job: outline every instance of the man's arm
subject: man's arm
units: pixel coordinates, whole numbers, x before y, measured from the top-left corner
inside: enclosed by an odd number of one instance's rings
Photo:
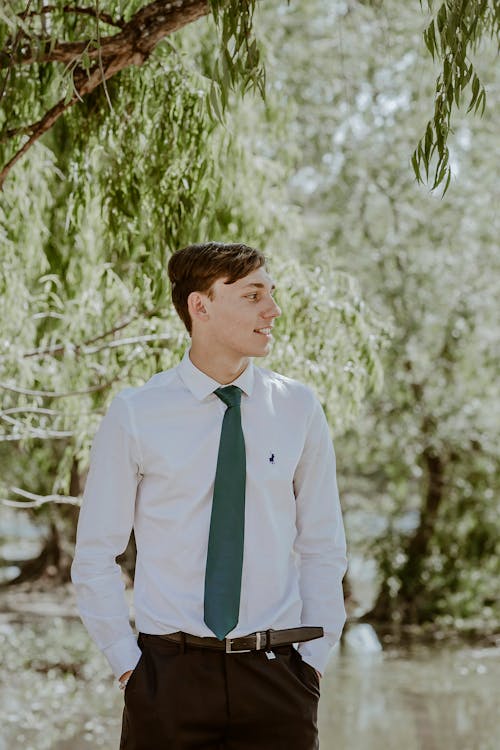
[[[299,650],[304,660],[313,666],[319,673],[323,673],[331,649],[339,639],[346,619],[342,586],[342,580],[347,567],[345,536],[337,487],[335,454],[324,412],[318,400],[314,397],[313,411],[308,428],[303,451],[294,475],[294,485],[297,513],[297,535],[295,549],[300,558],[300,589],[303,606],[301,622],[305,625],[323,626],[325,634],[323,638],[299,644]]]
[[[141,653],[129,622],[129,611],[124,594],[124,585],[120,568],[115,558],[125,550],[132,530],[137,486],[141,476],[141,462],[126,400],[120,395],[114,399],[96,434],[92,447],[89,473],[87,479],[78,524],[75,556],[71,571],[72,580],[75,586],[79,613],[90,635],[107,658],[115,675],[120,678],[137,664]]]

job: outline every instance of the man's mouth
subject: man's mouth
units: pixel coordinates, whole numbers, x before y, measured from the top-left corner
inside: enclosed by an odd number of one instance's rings
[[[272,327],[266,327],[259,329],[255,329],[254,332],[255,332],[268,337],[271,337],[272,329]]]

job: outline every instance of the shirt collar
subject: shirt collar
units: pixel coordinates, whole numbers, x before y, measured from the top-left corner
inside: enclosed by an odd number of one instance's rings
[[[196,398],[201,401],[214,392],[216,389],[224,386],[197,368],[192,362],[189,356],[190,349],[186,349],[183,358],[177,367],[178,374],[183,382]],[[237,386],[249,397],[252,393],[254,381],[254,367],[251,359],[248,365],[241,375],[230,384]]]

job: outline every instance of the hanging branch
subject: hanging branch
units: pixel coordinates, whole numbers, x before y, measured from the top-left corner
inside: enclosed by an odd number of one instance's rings
[[[438,10],[434,12],[435,0],[427,0],[427,8],[433,15],[423,34],[425,44],[432,58],[442,63],[442,68],[436,81],[433,118],[428,121],[424,135],[419,141],[412,157],[412,166],[418,182],[431,181],[432,190],[443,184],[443,197],[450,183],[451,169],[449,158],[448,137],[453,131],[451,121],[453,110],[458,109],[470,88],[470,99],[467,111],[483,114],[486,106],[486,90],[478,76],[470,55],[485,34],[500,36],[500,6],[497,0],[477,0],[471,3],[464,0],[445,0],[440,3]]]
[[[158,0],[137,11],[128,23],[124,24],[120,32],[112,36],[101,37],[99,46],[92,41],[71,42],[67,43],[48,40],[42,45],[38,39],[35,45],[30,42],[19,44],[19,54],[14,47],[10,55],[3,52],[0,56],[0,67],[10,67],[13,59],[15,65],[23,64],[61,62],[73,68],[74,95],[69,98],[62,98],[38,121],[20,129],[30,137],[3,167],[0,172],[0,190],[13,166],[43,134],[49,130],[63,113],[112,76],[131,65],[142,66],[159,42],[166,36],[210,12],[208,0]]]
[[[6,122],[0,137],[0,143],[15,137],[25,136],[26,140],[0,169],[0,190],[14,164],[28,151],[35,142],[55,124],[62,114],[117,73],[131,65],[142,66],[162,39],[210,12],[220,33],[219,49],[210,75],[212,83],[205,99],[210,117],[221,120],[227,104],[228,91],[239,88],[242,94],[254,87],[265,98],[265,73],[258,46],[253,34],[253,11],[257,0],[155,0],[136,12],[128,22],[102,14],[97,3],[90,9],[67,5],[58,9],[56,4],[45,6],[46,12],[31,13],[28,6],[23,14],[13,18],[15,36],[0,53],[0,70],[7,67],[7,74],[13,66],[19,69],[31,65],[65,64],[64,74],[72,75],[73,87],[66,96],[56,103],[36,122],[9,127]],[[38,16],[43,22],[49,12],[59,12],[89,15],[96,19],[96,33],[80,41],[66,41],[50,38],[46,33],[34,33],[27,21]],[[110,36],[101,36],[99,21],[121,28],[119,32]],[[7,78],[3,78],[5,90]]]

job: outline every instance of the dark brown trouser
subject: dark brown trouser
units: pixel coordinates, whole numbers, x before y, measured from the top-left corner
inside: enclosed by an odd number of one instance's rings
[[[319,679],[314,669],[302,660],[294,646],[284,646],[273,649],[276,658],[269,659],[264,651],[232,654],[189,646],[184,647],[155,636],[140,634],[139,639],[142,655],[125,689],[125,702],[120,750],[315,750],[319,747],[317,731],[317,709],[320,692]]]

